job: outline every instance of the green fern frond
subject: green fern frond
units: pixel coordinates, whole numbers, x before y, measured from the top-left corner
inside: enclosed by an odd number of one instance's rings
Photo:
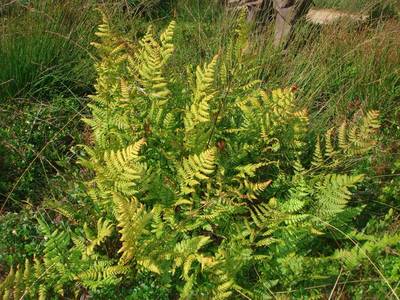
[[[1,299],[21,299],[27,297],[35,298],[40,299],[46,299],[46,291],[42,284],[44,277],[44,269],[43,265],[39,260],[35,259],[34,265],[32,265],[27,258],[24,265],[19,265],[15,268],[17,269],[11,268],[6,276],[0,284],[0,295]]]
[[[370,260],[380,253],[382,249],[386,249],[391,246],[397,245],[400,241],[400,235],[398,234],[388,235],[386,234],[382,237],[374,237],[369,240],[362,243],[358,244],[349,250],[343,249],[336,250],[334,254],[330,258],[334,260],[339,260],[345,263],[347,267],[351,270],[359,267],[362,261]]]
[[[321,149],[321,145],[319,137],[318,136],[317,141],[315,147],[315,149],[313,155],[313,159],[311,163],[312,166],[315,167],[320,167],[324,165],[324,162],[323,153]]]
[[[190,106],[186,111],[184,118],[185,134],[185,139],[189,140],[194,137],[199,133],[194,131],[199,124],[204,123],[211,123],[211,114],[210,103],[214,98],[216,94],[213,89],[213,85],[215,78],[215,71],[218,60],[218,55],[216,55],[209,64],[206,65],[202,68],[198,67],[196,71],[196,85],[193,93],[192,102]]]
[[[177,171],[181,184],[180,190],[182,195],[190,194],[195,191],[195,186],[199,185],[201,181],[208,179],[211,174],[215,171],[216,156],[217,152],[215,147],[201,152],[199,155],[195,154],[190,156],[182,161],[182,165]]]
[[[258,228],[263,229],[268,226],[270,220],[269,217],[271,214],[272,210],[270,206],[266,203],[261,203],[249,209],[251,218],[254,223]]]
[[[110,27],[110,24],[107,16],[104,12],[100,10],[100,11],[102,18],[102,22],[103,23],[99,24],[97,32],[94,34],[102,38],[109,38],[113,37]],[[97,45],[99,44],[94,44]]]
[[[165,64],[174,52],[174,45],[172,41],[176,25],[176,21],[171,21],[170,23],[161,35],[160,37],[161,45],[162,45],[161,50],[161,55],[163,59],[163,64]]]
[[[105,286],[118,283],[120,281],[119,277],[122,275],[126,275],[130,272],[130,268],[126,266],[119,265],[115,266],[110,265],[111,263],[107,261],[97,261],[87,270],[76,275],[76,279],[84,284],[89,287],[95,288],[95,289],[104,285]]]
[[[263,182],[259,182],[255,183],[245,180],[244,182],[245,192],[250,200],[254,200],[258,198],[258,197],[272,182],[272,180],[268,180]]]
[[[333,128],[332,128],[328,130],[325,135],[325,154],[327,158],[332,158],[334,157],[336,153],[335,148],[333,142]]]
[[[232,294],[232,289],[235,283],[232,279],[229,279],[225,281],[218,285],[214,292],[214,299],[225,299],[229,298]],[[226,277],[230,278],[227,276],[226,276]]]
[[[196,70],[196,86],[194,91],[193,100],[194,103],[198,103],[201,102],[202,98],[208,95],[212,89],[215,78],[215,72],[218,61],[219,56],[215,55],[210,63],[204,65],[202,69],[199,65]]]
[[[144,268],[149,271],[157,274],[161,274],[161,272],[160,268],[154,260],[145,258],[143,258],[137,260],[137,263]]]
[[[190,295],[192,291],[194,282],[194,274],[187,279],[183,288],[180,293],[180,299],[184,300],[190,298]]]
[[[171,22],[165,31],[161,36],[161,45],[156,41],[150,28],[140,43],[141,47],[140,53],[138,59],[139,64],[132,66],[140,75],[139,79],[144,88],[144,92],[147,97],[152,101],[151,118],[158,123],[159,119],[153,119],[160,116],[154,111],[165,104],[170,93],[170,91],[167,86],[167,82],[163,75],[163,69],[168,60],[173,53],[174,47],[172,43],[172,39],[175,26],[175,22]]]
[[[91,256],[94,252],[94,248],[99,245],[103,243],[104,240],[112,234],[113,230],[113,225],[110,220],[107,220],[99,219],[97,223],[97,233],[95,237],[91,239],[89,244],[87,247],[87,255]]]
[[[357,175],[353,176],[349,175],[334,174],[330,174],[325,176],[322,182],[316,184],[317,191],[316,196],[317,201],[316,206],[317,215],[323,218],[330,218],[339,213],[346,207],[348,202],[351,198],[352,193],[350,192],[350,188],[354,187],[358,183],[362,181],[363,177],[362,175]]]
[[[349,144],[346,150],[349,154],[356,155],[360,155],[365,153],[369,151],[376,145],[376,141],[374,137],[376,130],[380,127],[379,118],[379,112],[375,111],[369,111],[362,119],[360,123],[351,129],[348,135]]]
[[[119,252],[122,253],[121,262],[125,264],[132,260],[139,250],[140,248],[140,238],[149,231],[146,228],[151,219],[151,214],[146,211],[144,205],[140,204],[137,199],[133,198],[130,201],[114,193],[113,199],[115,207],[119,230],[121,237],[122,246]],[[135,227],[135,231],[131,229]]]
[[[143,177],[146,171],[146,165],[140,162],[140,157],[139,153],[141,148],[145,145],[146,141],[142,139],[123,149],[116,151],[113,150],[104,152],[104,158],[105,166],[99,167],[98,171],[105,179],[105,180],[113,182],[115,191],[121,192],[127,195],[132,195],[137,192],[136,187],[137,181]]]

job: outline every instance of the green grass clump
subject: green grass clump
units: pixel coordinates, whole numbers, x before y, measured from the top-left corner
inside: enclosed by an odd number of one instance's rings
[[[33,1],[24,5],[19,2],[11,3],[0,16],[0,104],[9,99],[19,101],[15,98],[39,98],[48,100],[56,94],[87,93],[93,77],[92,60],[89,51],[89,44],[93,31],[93,27],[96,21],[90,2],[76,0],[64,2],[46,1]]]

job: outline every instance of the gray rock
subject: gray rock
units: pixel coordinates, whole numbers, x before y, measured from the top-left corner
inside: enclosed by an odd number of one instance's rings
[[[312,24],[323,25],[327,25],[336,23],[347,22],[366,22],[368,19],[368,15],[359,13],[352,13],[331,9],[318,9],[314,8],[309,10],[306,16],[306,20]]]

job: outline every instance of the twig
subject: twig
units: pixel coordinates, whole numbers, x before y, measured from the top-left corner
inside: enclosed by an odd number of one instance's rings
[[[329,297],[328,300],[331,300],[333,296],[335,290],[338,284],[338,283],[343,271],[343,266],[340,270],[340,271],[333,287]]]

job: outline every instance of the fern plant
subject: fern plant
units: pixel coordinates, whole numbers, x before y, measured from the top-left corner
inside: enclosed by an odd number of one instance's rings
[[[103,23],[99,26],[97,46],[101,59],[97,65],[98,79],[90,107],[92,116],[83,120],[92,128],[94,144],[83,146],[87,153],[80,161],[81,165],[91,171],[92,177],[86,184],[91,203],[87,219],[77,221],[68,213],[62,226],[53,231],[41,221],[42,231],[47,238],[44,257],[35,259],[33,274],[30,262],[11,271],[0,287],[3,296],[18,298],[23,292],[35,295],[80,295],[130,282],[142,274],[152,273],[174,298],[176,294],[182,299],[270,298],[276,290],[294,288],[305,279],[317,282],[335,280],[345,259],[344,267],[352,268],[372,250],[377,254],[385,247],[399,241],[400,237],[366,237],[350,229],[352,221],[363,208],[351,203],[358,184],[364,175],[346,171],[345,164],[367,154],[375,144],[379,115],[376,111],[369,111],[359,122],[345,123],[337,129],[331,129],[315,143],[308,141],[308,112],[297,107],[294,93],[289,89],[266,91],[253,73],[243,71],[252,68],[252,53],[247,41],[247,28],[239,17],[236,35],[227,48],[196,69],[190,91],[183,101],[177,101],[167,74],[170,58],[174,50],[173,35],[176,24],[172,22],[158,38],[151,27],[139,43],[133,43],[113,33],[107,18],[103,15]],[[307,159],[310,147],[314,147],[311,161]],[[359,247],[347,243],[349,236]],[[309,272],[317,264],[322,266]]]

